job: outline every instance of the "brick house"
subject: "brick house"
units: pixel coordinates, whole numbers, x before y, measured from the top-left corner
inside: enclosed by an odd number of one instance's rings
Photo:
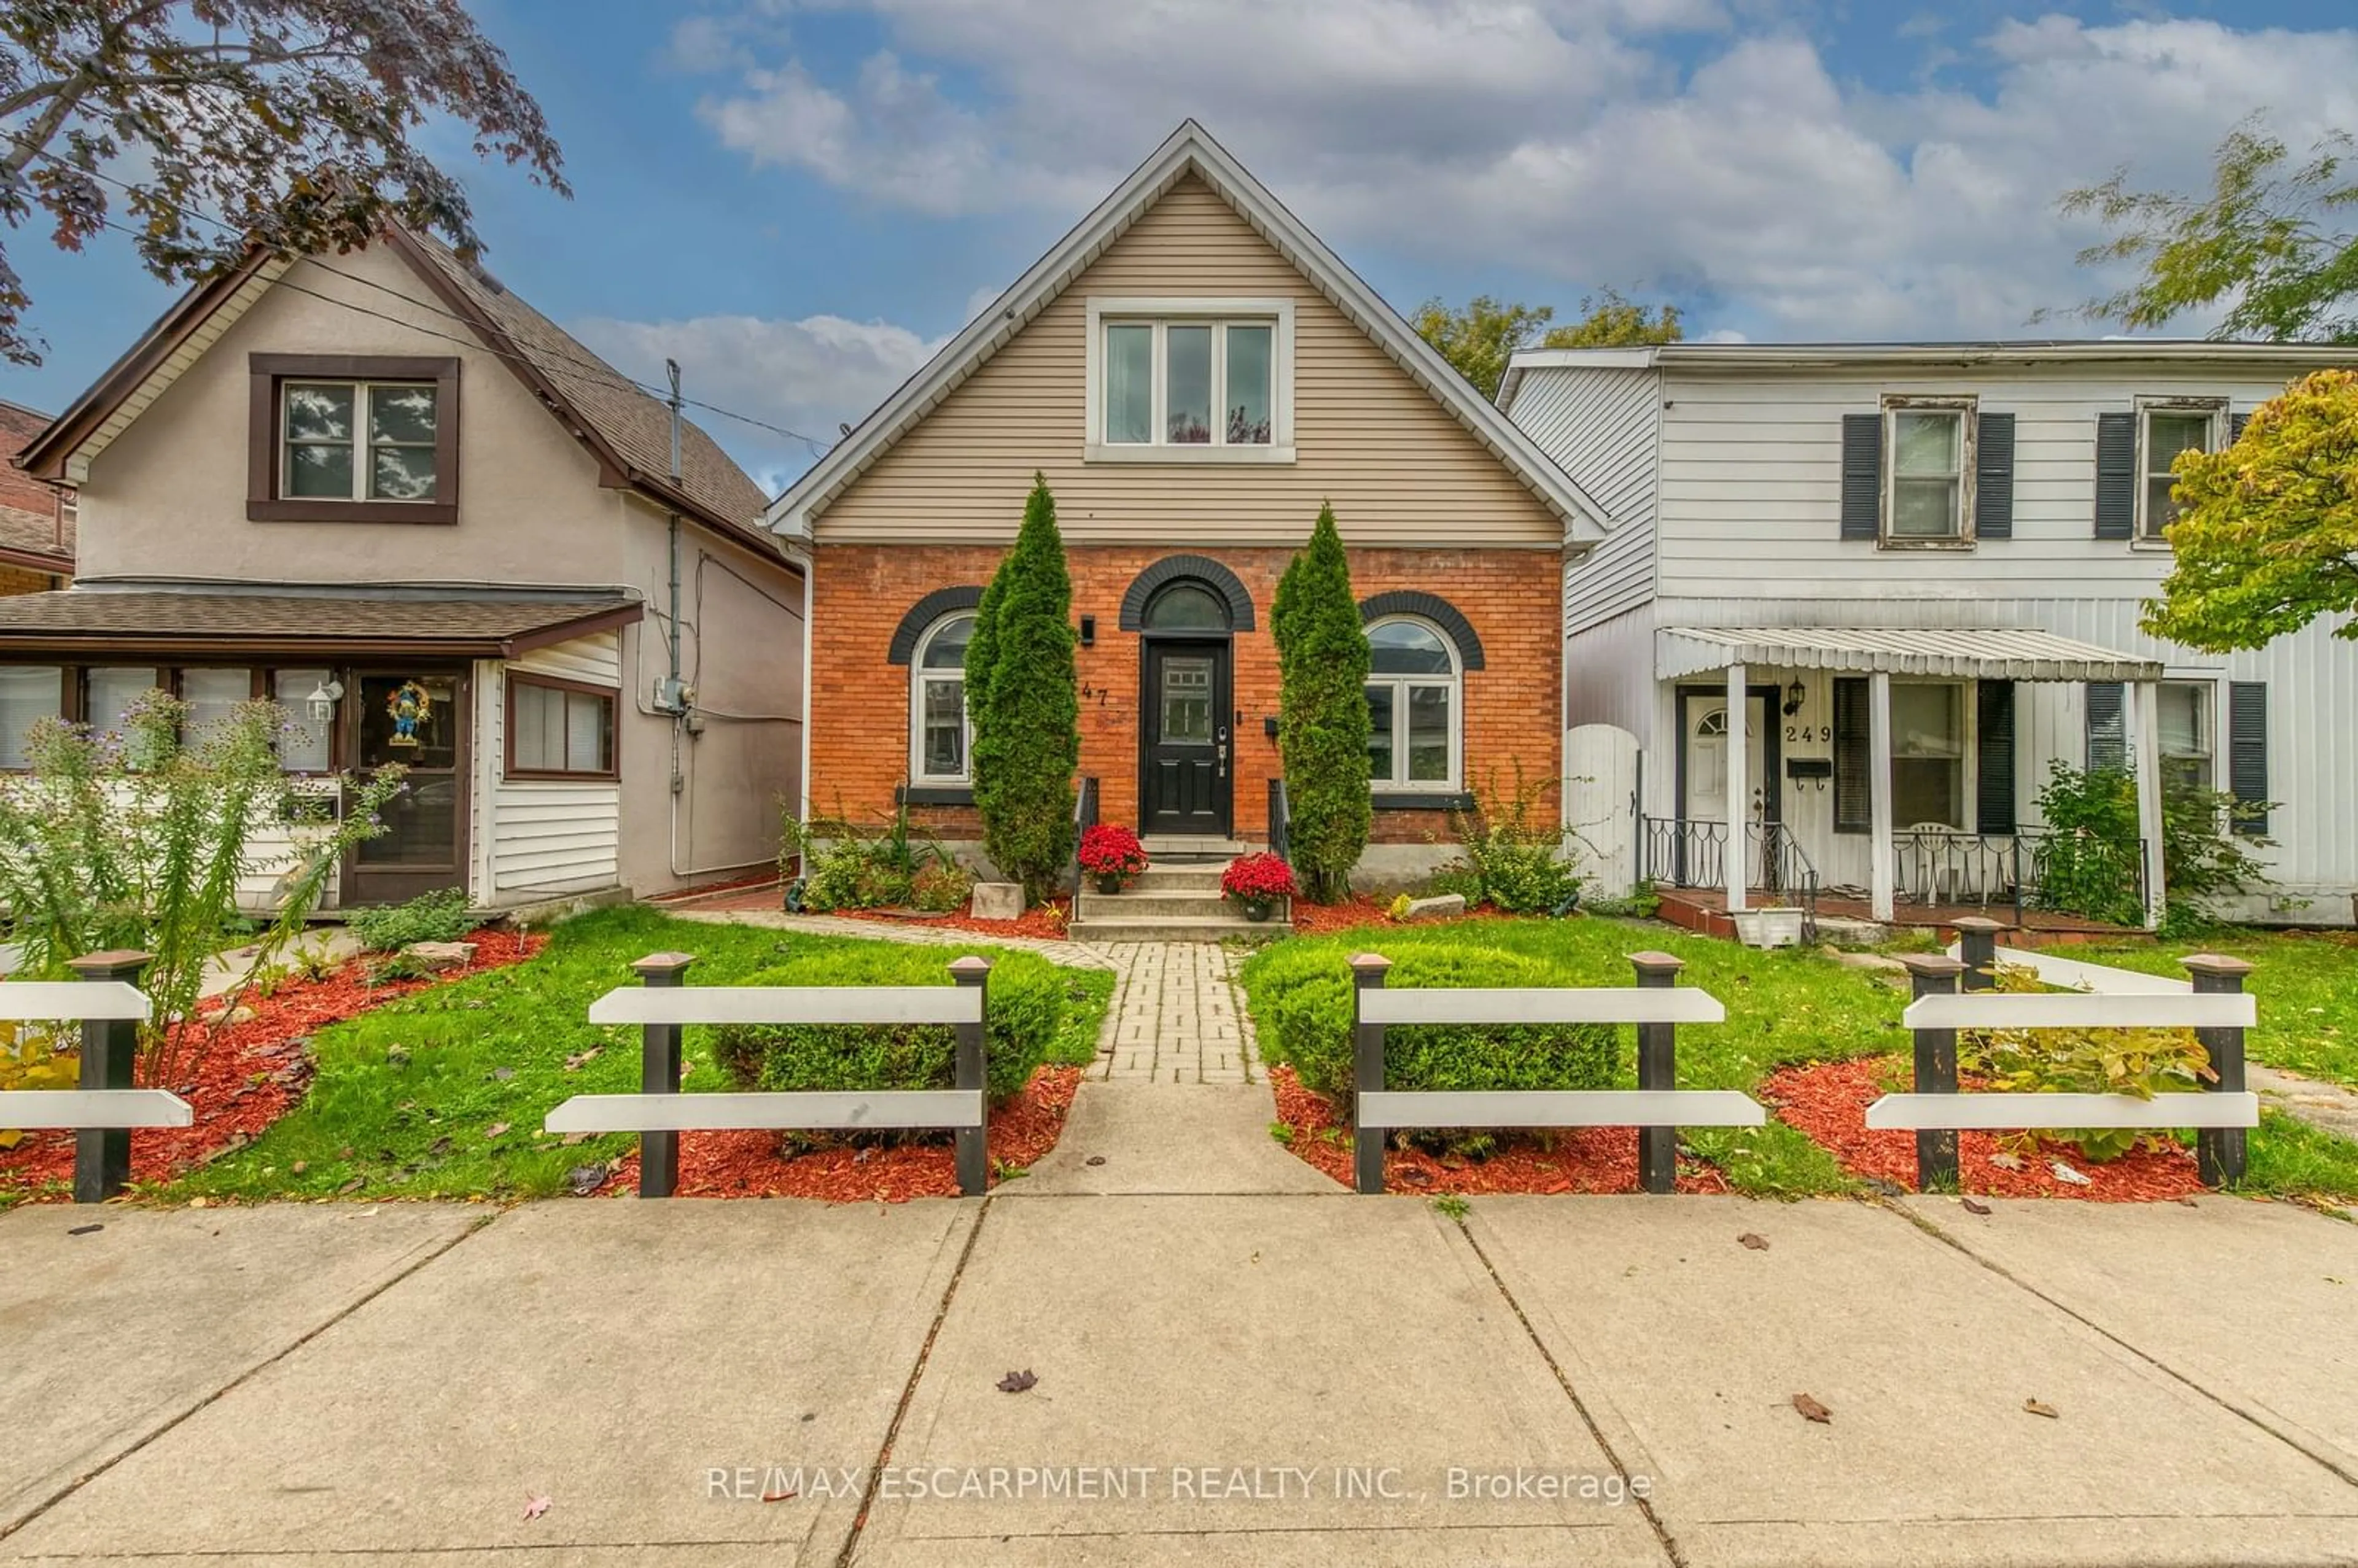
[[[0,595],[42,592],[63,587],[74,569],[75,508],[70,492],[20,471],[12,460],[49,425],[48,415],[0,399]]]
[[[1447,813],[1487,782],[1551,784],[1561,776],[1561,600],[1564,568],[1603,537],[1607,521],[1586,496],[1200,127],[1191,121],[768,510],[769,524],[813,563],[805,814],[877,819],[904,797],[925,829],[963,847],[979,837],[968,784],[960,660],[981,590],[1015,534],[1035,470],[1054,490],[1073,578],[1082,704],[1082,774],[1098,782],[1100,818],[1209,848],[1266,841],[1278,758],[1276,657],[1267,622],[1276,581],[1326,501],[1334,505],[1375,650],[1374,828],[1363,880],[1409,877],[1449,854]]]

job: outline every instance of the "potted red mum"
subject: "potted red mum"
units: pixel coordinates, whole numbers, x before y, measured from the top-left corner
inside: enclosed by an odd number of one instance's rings
[[[1137,833],[1128,827],[1101,823],[1085,829],[1080,841],[1077,859],[1083,871],[1095,878],[1098,892],[1110,894],[1120,892],[1130,880],[1147,869],[1150,861]]]
[[[1238,904],[1249,920],[1260,923],[1269,919],[1278,901],[1293,896],[1297,888],[1289,864],[1278,855],[1265,851],[1245,855],[1231,862],[1222,875],[1221,892]]]

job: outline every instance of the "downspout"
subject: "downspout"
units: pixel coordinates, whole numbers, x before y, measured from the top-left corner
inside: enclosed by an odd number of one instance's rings
[[[683,666],[681,622],[682,590],[679,514],[676,508],[667,510],[668,618],[666,632],[668,664],[662,704],[671,716],[669,795],[670,817],[667,838],[667,867],[676,880],[684,878],[679,846],[681,804],[687,784],[683,750],[686,712],[680,679]],[[679,492],[681,478],[681,372],[676,360],[665,359],[669,388],[669,473],[671,493]]]

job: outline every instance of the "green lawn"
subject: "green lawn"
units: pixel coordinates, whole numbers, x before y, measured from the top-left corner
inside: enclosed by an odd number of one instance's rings
[[[2244,931],[2182,943],[2070,947],[2064,956],[2180,979],[2187,975],[2177,960],[2191,951],[2212,951],[2244,958],[2255,966],[2246,987],[2258,1000],[2259,1025],[2247,1038],[2250,1057],[2288,1070],[2358,1087],[2358,937]]]
[[[1907,1051],[1911,1042],[1898,1021],[1908,1000],[1903,975],[1844,966],[1810,948],[1764,952],[1649,923],[1585,918],[1419,926],[1372,926],[1320,937],[1289,939],[1270,952],[1314,943],[1342,952],[1373,951],[1393,957],[1417,945],[1479,943],[1533,957],[1557,966],[1574,984],[1633,984],[1628,954],[1650,949],[1669,952],[1687,962],[1678,982],[1708,990],[1727,1007],[1725,1024],[1680,1027],[1678,1082],[1682,1087],[1751,1089],[1780,1065]],[[2300,1069],[2299,1058],[2266,1055],[2267,1019],[2298,1008],[2306,1023],[2279,1024],[2287,1038],[2340,1043],[2345,1069],[2358,1066],[2358,1010],[2352,987],[2358,982],[2358,949],[2316,939],[2261,935],[2216,944],[2276,972],[2271,983],[2253,976],[2265,1025],[2253,1054]],[[1763,1196],[1835,1193],[1855,1187],[1826,1151],[1773,1118],[1763,1130],[1682,1129],[1682,1141],[1720,1166],[1736,1189]],[[2358,1145],[2269,1112],[2253,1136],[2247,1191],[2290,1196],[2358,1197]],[[2149,946],[2115,950],[2072,947],[2071,956],[2168,973],[2175,955]],[[1275,1039],[1255,989],[1258,959],[1239,972],[1265,1052]],[[1624,1029],[1622,1082],[1634,1087],[1635,1030]],[[2322,1017],[2305,1012],[2311,999],[2338,994]]]
[[[635,983],[628,964],[649,952],[674,950],[697,955],[690,983],[731,984],[793,956],[875,946],[864,940],[682,921],[638,908],[597,912],[556,927],[546,948],[530,962],[429,989],[320,1032],[313,1041],[319,1071],[304,1101],[252,1145],[183,1177],[165,1197],[533,1197],[562,1192],[572,1168],[628,1152],[631,1135],[606,1135],[570,1148],[538,1130],[546,1110],[577,1092],[635,1092],[641,1080],[638,1029],[587,1024],[588,1004],[614,986]],[[1110,973],[1071,969],[1068,1018],[1052,1058],[1084,1065],[1094,1058],[1098,1024],[1113,990]],[[688,1089],[729,1088],[697,1030],[687,1032]],[[902,950],[946,964],[965,951],[995,952],[979,941],[975,948],[911,946]]]

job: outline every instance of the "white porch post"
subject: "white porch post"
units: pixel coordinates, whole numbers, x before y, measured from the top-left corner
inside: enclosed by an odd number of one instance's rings
[[[2163,823],[2158,744],[2158,684],[2152,681],[2138,681],[2130,686],[2133,707],[2131,720],[2139,827],[2146,874],[2145,916],[2147,927],[2158,927],[2167,904],[2162,860]]]
[[[1870,888],[1872,918],[1887,923],[1894,918],[1895,857],[1891,768],[1891,683],[1888,672],[1874,672],[1870,677],[1868,777],[1870,795]]]
[[[1748,821],[1747,722],[1747,666],[1739,662],[1726,668],[1725,788],[1727,842],[1724,858],[1726,907],[1731,914],[1747,910],[1747,866],[1746,833]]]

